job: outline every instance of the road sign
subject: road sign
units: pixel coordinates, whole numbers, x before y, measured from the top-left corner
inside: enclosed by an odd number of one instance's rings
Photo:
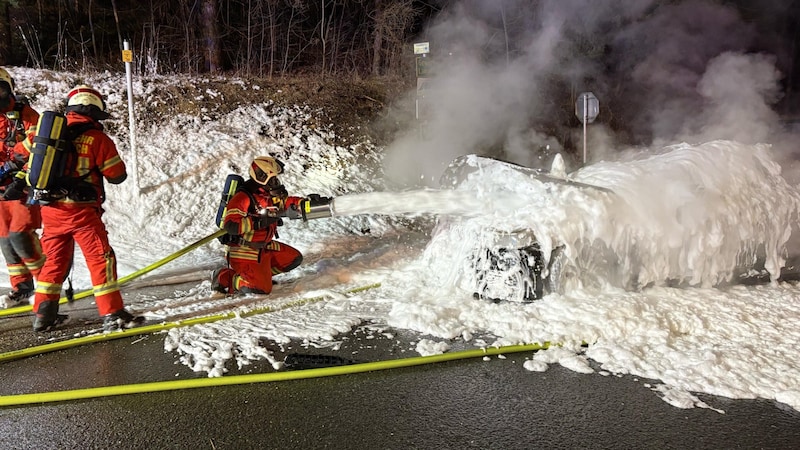
[[[578,95],[576,102],[576,115],[582,123],[591,123],[595,120],[599,113],[599,101],[593,93],[589,92],[584,92]]]

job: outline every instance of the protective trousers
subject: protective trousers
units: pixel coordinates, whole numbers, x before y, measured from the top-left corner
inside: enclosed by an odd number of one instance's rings
[[[21,284],[33,287],[33,280],[38,274],[44,263],[44,258],[38,235],[36,231],[41,225],[40,208],[37,204],[29,207],[21,201],[0,201],[0,249],[6,262],[11,286],[16,291]]]
[[[302,261],[302,255],[298,250],[288,245],[275,241],[271,241],[262,249],[255,249],[243,246],[230,246],[227,257],[229,264],[234,273],[229,287],[229,292],[238,291],[243,288],[256,289],[268,294],[272,291],[273,284],[272,279],[273,275],[287,272],[299,266]]]
[[[124,309],[123,300],[117,284],[117,266],[114,252],[108,241],[108,235],[99,209],[94,207],[78,207],[56,204],[43,207],[41,212],[43,227],[41,242],[46,258],[37,280],[33,309],[38,315],[51,316],[57,312],[62,285],[70,270],[75,250],[75,242],[80,247],[89,271],[93,287],[93,291],[99,315],[103,316]]]

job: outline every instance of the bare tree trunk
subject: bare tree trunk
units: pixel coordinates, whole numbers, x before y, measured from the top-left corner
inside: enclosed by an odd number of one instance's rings
[[[221,52],[219,43],[220,39],[217,24],[217,13],[218,9],[217,0],[202,0],[201,11],[201,19],[203,38],[205,43],[206,57],[206,69],[211,73],[218,73],[221,69]]]
[[[286,37],[285,50],[282,70],[281,72],[281,76],[285,75],[288,69],[289,61],[289,54],[290,48],[291,34],[295,12],[295,9],[292,5],[291,9],[291,13],[287,27]]]
[[[92,15],[92,6],[93,0],[89,0],[88,11],[88,19],[92,45],[92,54],[95,59],[97,59],[98,55],[95,35],[93,22]]]
[[[63,23],[64,21],[62,14],[61,4],[59,2],[58,9],[58,18],[59,22],[58,24],[57,43],[56,64],[59,69],[64,70],[65,68],[63,65],[63,56],[65,53],[63,46],[64,36],[65,32]]]
[[[340,8],[341,13],[337,21],[337,25],[333,25],[333,21],[329,20],[329,27],[333,32],[333,38],[328,40],[332,43],[330,53],[330,61],[329,65],[332,73],[338,70],[341,65],[340,58],[339,58],[342,39],[342,25],[344,22],[344,14],[345,8]]]
[[[2,15],[0,18],[0,65],[7,65],[13,59],[13,55],[11,54],[12,44],[12,33],[10,11],[10,6],[9,2],[4,2],[2,11]]]
[[[321,14],[320,33],[320,37],[322,45],[322,71],[323,75],[325,74],[326,62],[326,44],[325,35],[326,37],[325,28],[325,4],[324,0],[321,0]]]
[[[269,64],[268,79],[272,80],[272,76],[274,72],[275,54],[275,50],[277,43],[276,27],[275,18],[275,10],[271,1],[268,4],[269,26],[269,40],[270,44],[269,55]]]
[[[183,44],[185,48],[183,57],[181,59],[185,61],[186,69],[191,75],[197,69],[194,56],[195,52],[192,51],[194,47],[193,35],[192,31],[194,27],[191,25],[194,21],[192,18],[192,11],[189,5],[182,2],[181,5],[181,11],[185,17],[179,21],[183,26],[184,39]]]
[[[150,0],[150,20],[151,22],[150,37],[149,41],[143,36],[143,44],[148,41],[148,47],[146,50],[146,58],[141,58],[142,61],[146,61],[144,67],[144,73],[151,75],[156,75],[158,72],[158,58],[159,36],[158,34],[159,26],[156,22],[156,20],[154,0]],[[142,55],[145,55],[145,50],[143,47],[142,51]]]
[[[247,12],[246,51],[246,59],[245,63],[246,69],[246,74],[249,76],[251,72],[253,41],[254,41],[252,21],[252,4],[251,0],[248,0],[247,5]]]
[[[112,7],[115,20],[116,27],[118,40],[118,47],[120,51],[123,49],[123,41],[120,27],[120,23],[118,11],[116,4],[116,0],[111,0]]]
[[[372,62],[371,71],[372,75],[376,76],[380,75],[381,53],[383,42],[384,32],[386,25],[386,12],[382,1],[378,0],[376,3],[376,9],[374,15],[374,25],[372,51]]]

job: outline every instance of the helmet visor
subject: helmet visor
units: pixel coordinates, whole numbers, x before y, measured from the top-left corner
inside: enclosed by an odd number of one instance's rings
[[[13,94],[11,90],[11,86],[5,81],[0,81],[0,106],[7,107],[11,101],[11,97]]]
[[[11,86],[5,81],[0,81],[0,100],[9,100],[11,97],[12,93]]]
[[[253,174],[256,181],[260,184],[265,185],[270,188],[280,187],[281,183],[277,176],[270,177],[268,173],[262,170],[257,164],[253,164]]]
[[[273,176],[266,182],[266,186],[271,189],[276,189],[281,187],[282,185],[280,181],[277,176]]]
[[[268,174],[261,169],[255,161],[252,165],[252,174],[254,179],[260,184],[265,185],[267,181]]]

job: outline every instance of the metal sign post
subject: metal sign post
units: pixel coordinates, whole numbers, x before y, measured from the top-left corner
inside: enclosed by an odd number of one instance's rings
[[[131,163],[131,171],[133,175],[133,180],[135,188],[139,191],[138,173],[136,152],[135,139],[135,122],[133,96],[132,81],[132,71],[131,66],[133,59],[133,54],[129,42],[126,38],[123,43],[122,59],[125,64],[126,72],[127,90],[128,100],[129,122],[130,147],[132,156]]]
[[[583,163],[585,166],[587,159],[587,124],[593,122],[599,114],[599,101],[595,95],[591,92],[584,92],[578,95],[576,102],[576,115],[581,121],[583,125]]]
[[[417,121],[420,138],[424,138],[424,128],[422,119],[426,114],[424,102],[425,90],[430,73],[429,62],[426,57],[430,51],[429,42],[414,43],[414,53],[416,56],[416,65],[417,89],[415,103],[415,117]]]

